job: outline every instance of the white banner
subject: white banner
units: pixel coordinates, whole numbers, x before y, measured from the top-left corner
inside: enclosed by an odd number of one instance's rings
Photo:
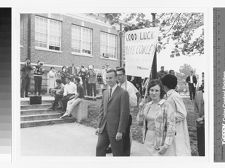
[[[153,27],[151,28],[141,29],[137,30],[129,31],[125,33],[125,65],[126,73],[127,75],[143,77],[149,77],[153,59],[156,47],[158,40],[159,29],[157,27]]]

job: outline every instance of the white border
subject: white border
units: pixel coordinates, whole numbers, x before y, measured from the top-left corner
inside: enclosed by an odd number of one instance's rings
[[[66,167],[81,166],[85,164],[86,167],[92,166],[105,167],[111,167],[115,166],[116,167],[124,165],[127,167],[140,167],[140,165],[152,167],[164,167],[170,165],[173,167],[204,167],[208,167],[209,163],[208,146],[209,146],[207,137],[209,137],[208,130],[208,116],[209,112],[207,106],[206,108],[205,115],[206,121],[206,157],[148,157],[140,156],[142,157],[119,158],[113,158],[109,157],[105,158],[87,157],[29,157],[20,155],[20,137],[19,133],[17,133],[21,131],[17,128],[13,129],[17,132],[16,143],[16,154],[13,161],[18,164],[24,166],[29,165],[33,167],[40,167],[44,166],[48,167],[48,162],[50,165],[54,165],[54,167],[58,167],[62,164],[66,164],[65,168]],[[129,10],[125,9],[119,8],[114,9],[114,11],[121,12],[139,11],[146,12],[144,11],[159,12],[203,12],[205,16],[205,30],[209,29],[208,28],[208,10],[204,9],[194,8],[183,8],[153,8],[155,9],[150,8],[146,9],[147,8],[130,8]],[[209,52],[207,48],[209,48],[209,38],[206,30],[205,37],[205,56],[209,56]],[[17,42],[16,47],[17,45],[17,53],[16,60],[19,60],[19,41],[18,32],[17,34],[15,42],[13,43]],[[19,13],[27,10],[18,9],[15,13],[15,18],[19,18]],[[18,127],[19,124],[19,117],[17,114],[19,114],[19,108],[18,113],[14,114],[16,115],[15,122]],[[19,68],[16,64],[17,72],[17,79],[19,82],[18,76]],[[17,105],[19,97],[15,95],[15,100]],[[206,81],[208,81],[207,75],[208,73],[206,68]],[[16,86],[18,92],[20,86]],[[206,99],[206,105],[208,102]],[[44,165],[40,164],[44,162]],[[207,89],[208,84],[206,84]],[[18,20],[16,23],[18,24]]]
[[[93,167],[93,165],[98,165],[95,167],[109,167],[109,162],[111,167],[163,167],[196,167],[224,167],[224,164],[213,164],[214,159],[213,155],[213,125],[213,87],[212,83],[213,79],[213,54],[212,49],[213,43],[212,32],[212,7],[225,6],[225,0],[197,0],[190,0],[186,1],[178,0],[165,1],[161,0],[150,1],[150,0],[129,1],[113,0],[109,1],[103,0],[94,1],[88,0],[83,0],[82,3],[72,0],[54,0],[54,2],[47,2],[43,0],[33,1],[23,0],[11,1],[10,4],[8,0],[1,0],[1,6],[9,7],[13,7],[12,22],[13,27],[12,30],[12,82],[12,102],[13,140],[12,146],[13,150],[12,153],[13,167],[49,167],[47,168],[56,167],[75,167],[82,166],[84,162],[87,167]],[[192,10],[198,12],[205,8],[209,14],[206,19],[208,23],[205,22],[205,52],[209,59],[209,67],[208,74],[206,78],[209,90],[208,97],[208,106],[205,108],[208,109],[207,126],[209,128],[206,134],[206,154],[209,154],[206,160],[203,158],[184,158],[180,157],[174,158],[157,158],[151,159],[148,157],[122,158],[124,159],[116,158],[109,158],[81,157],[70,157],[60,158],[56,157],[52,158],[51,157],[45,158],[40,157],[36,158],[31,157],[21,158],[20,153],[20,122],[19,118],[20,108],[19,86],[20,80],[18,74],[20,70],[20,61],[19,57],[20,53],[19,28],[19,12],[30,12],[37,13],[49,11],[54,12],[83,12],[116,12],[132,11],[132,9],[137,7],[147,10],[146,7],[161,7],[161,13],[164,12],[173,10],[185,12],[188,12],[188,7],[192,8]],[[169,9],[162,9],[165,7],[172,7]],[[159,9],[153,9],[156,11],[160,11]],[[40,163],[44,161],[50,163]],[[195,8],[199,6],[199,10]],[[174,164],[167,164],[172,163]]]

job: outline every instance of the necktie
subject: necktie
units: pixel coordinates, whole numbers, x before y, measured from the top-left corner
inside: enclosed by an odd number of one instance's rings
[[[112,88],[110,88],[110,92],[109,97],[110,99],[112,95]]]

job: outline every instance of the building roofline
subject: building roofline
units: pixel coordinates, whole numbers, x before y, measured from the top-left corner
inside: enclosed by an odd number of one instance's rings
[[[63,15],[71,17],[77,19],[85,21],[92,23],[97,24],[101,26],[103,26],[109,28],[113,28],[113,26],[109,24],[103,22],[96,19],[93,19],[89,17],[87,17],[82,14],[75,14],[65,13],[67,14],[63,14]]]

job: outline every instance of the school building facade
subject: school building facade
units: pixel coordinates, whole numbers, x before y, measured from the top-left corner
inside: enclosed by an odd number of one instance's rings
[[[20,60],[22,65],[26,58],[30,58],[32,63],[35,64],[38,60],[44,63],[44,65],[47,69],[51,67],[60,68],[63,66],[70,66],[73,64],[76,66],[84,65],[86,67],[93,64],[96,69],[101,69],[103,65],[109,64],[113,68],[123,65],[120,50],[120,34],[119,30],[105,21],[100,17],[102,20],[95,18],[99,15],[89,14],[38,14],[32,13],[34,14],[21,14],[20,19]]]
[[[124,59],[121,55],[120,50],[122,43],[124,44],[124,37],[120,38],[120,31],[116,27],[111,25],[104,19],[103,15],[99,17],[99,14],[61,14],[43,13],[45,14],[37,13],[30,14],[20,14],[20,64],[23,65],[26,58],[30,58],[32,65],[36,65],[37,61],[41,61],[45,70],[45,74],[43,76],[42,84],[43,92],[46,92],[47,84],[47,73],[51,67],[55,67],[55,69],[60,70],[62,66],[70,66],[73,64],[77,67],[83,65],[84,67],[88,67],[88,65],[94,65],[95,71],[101,70],[107,63],[111,68],[115,68],[124,64]],[[34,88],[34,81],[32,76],[31,83],[31,93]]]

